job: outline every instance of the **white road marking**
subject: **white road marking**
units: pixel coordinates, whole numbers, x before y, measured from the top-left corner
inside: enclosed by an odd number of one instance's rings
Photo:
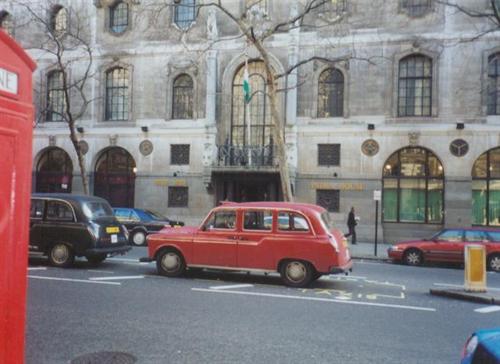
[[[338,303],[369,306],[389,308],[395,308],[419,311],[435,312],[437,310],[433,308],[402,305],[390,304],[375,303],[371,302],[351,301],[336,299],[313,297],[309,297],[288,295],[274,294],[253,292],[243,291],[238,291],[220,290],[197,288],[192,288],[193,291],[203,292],[218,293],[223,293],[239,295],[244,295],[265,297],[280,298],[298,300],[312,301],[316,301],[334,303]]]
[[[458,288],[464,288],[464,285],[449,284],[443,283],[434,283],[435,286],[449,287]],[[487,286],[487,291],[500,291],[500,288],[488,287]]]
[[[45,267],[28,267],[28,271],[43,270],[47,270],[47,268]]]
[[[254,287],[254,285],[250,284],[237,284],[239,285],[234,285],[216,286],[210,287],[210,289],[219,290],[230,289],[243,288]]]
[[[500,306],[496,305],[494,306],[489,306],[473,310],[476,312],[481,313],[489,313],[497,311],[500,311]]]
[[[65,281],[83,283],[101,284],[116,285],[121,285],[121,283],[115,282],[100,282],[88,280],[73,279],[65,278],[49,277],[28,275],[29,278],[47,280]]]
[[[95,273],[99,273],[114,274],[114,272],[112,271],[96,270],[94,270],[88,269],[87,272]]]
[[[137,259],[125,258],[109,258],[108,260],[116,261],[131,262],[140,263],[138,257]],[[149,264],[148,262],[147,264]]]
[[[94,281],[100,281],[117,280],[136,279],[142,279],[146,277],[142,275],[138,275],[140,276],[122,276],[104,277],[93,277],[89,278],[89,280]]]

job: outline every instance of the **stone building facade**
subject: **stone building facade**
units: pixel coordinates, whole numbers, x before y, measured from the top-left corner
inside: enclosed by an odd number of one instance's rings
[[[266,41],[274,70],[280,74],[301,60],[317,57],[278,81],[280,107],[286,121],[286,144],[295,201],[323,204],[343,230],[351,205],[360,217],[359,240],[373,241],[376,221],[374,191],[381,191],[378,221],[379,240],[391,242],[401,239],[429,235],[445,226],[500,225],[500,105],[497,94],[500,71],[500,31],[476,36],[493,25],[481,18],[472,18],[432,0],[340,0],[315,8],[296,28],[277,32]],[[57,2],[38,1],[50,26],[71,27],[75,17],[84,25],[81,35],[91,47],[93,58],[85,91],[91,101],[77,125],[92,193],[106,197],[112,204],[149,208],[193,224],[222,200],[280,200],[281,196],[262,66],[256,50],[242,39],[235,24],[223,13],[211,7],[193,8],[210,1],[197,0],[164,1],[160,7],[151,0],[61,0]],[[56,113],[65,101],[56,88],[59,76],[51,58],[38,48],[47,30],[35,22],[25,22],[29,10],[6,1],[0,1],[0,21],[38,62],[35,93],[38,111],[33,140],[33,190],[81,192],[81,177],[66,123]],[[227,0],[222,3],[238,18],[244,12],[263,28],[289,18],[302,9],[304,0],[268,0],[251,7],[248,0]],[[79,79],[89,62],[75,49],[70,54],[69,79]],[[245,104],[242,86],[246,61],[254,94],[249,103]],[[489,12],[490,1],[460,0],[462,6]],[[321,62],[322,57],[336,62]]]

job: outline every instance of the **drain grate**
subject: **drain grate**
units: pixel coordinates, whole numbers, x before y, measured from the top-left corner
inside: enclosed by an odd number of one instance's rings
[[[104,351],[100,352],[86,354],[79,356],[71,360],[70,364],[133,364],[138,360],[132,355],[127,353],[121,352],[116,352]]]

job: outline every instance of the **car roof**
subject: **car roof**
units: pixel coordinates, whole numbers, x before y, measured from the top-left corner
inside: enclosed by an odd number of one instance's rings
[[[299,211],[306,213],[314,212],[323,213],[325,209],[317,205],[305,203],[287,202],[272,202],[268,201],[256,202],[244,202],[240,203],[228,201],[223,201],[218,208],[230,207],[235,208],[241,209],[250,208],[259,208],[282,209],[291,209]]]
[[[34,193],[30,196],[33,198],[46,198],[59,199],[71,201],[76,202],[86,201],[107,202],[105,199],[95,196],[91,195],[84,195],[65,193]]]

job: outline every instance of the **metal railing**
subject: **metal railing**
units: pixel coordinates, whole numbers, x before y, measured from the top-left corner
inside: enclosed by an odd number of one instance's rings
[[[275,148],[273,144],[269,144],[264,146],[238,146],[226,144],[222,145],[218,145],[217,148],[218,152],[217,157],[217,166],[245,166],[252,167],[271,166],[275,166],[276,164]]]

